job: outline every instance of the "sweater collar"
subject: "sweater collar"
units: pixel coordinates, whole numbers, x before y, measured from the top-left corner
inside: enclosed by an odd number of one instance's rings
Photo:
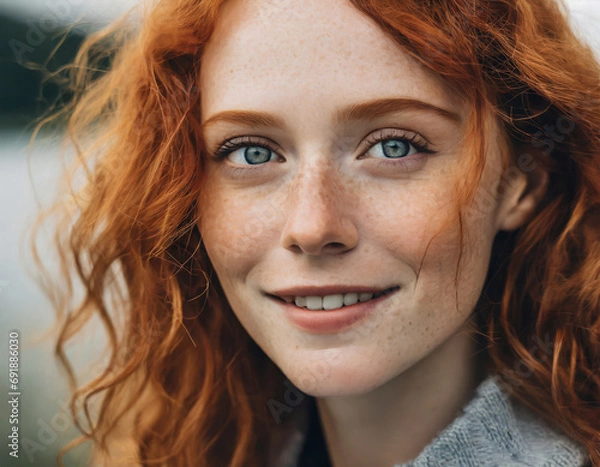
[[[443,430],[438,435],[421,453],[415,460],[402,464],[396,464],[395,467],[472,466],[513,466],[522,465],[552,467],[584,466],[587,458],[584,449],[530,410],[510,397],[499,377],[492,375],[483,380],[477,388],[474,397],[466,404],[452,423]]]
[[[590,464],[584,448],[555,428],[534,412],[511,397],[499,377],[491,374],[478,385],[472,398],[459,412],[456,418],[428,444],[417,458],[409,462],[395,465],[394,467],[426,467],[453,466],[458,467],[503,466],[584,467]],[[301,416],[278,461],[271,465],[290,467],[298,467],[299,458],[306,442],[308,427],[308,414],[301,410]]]

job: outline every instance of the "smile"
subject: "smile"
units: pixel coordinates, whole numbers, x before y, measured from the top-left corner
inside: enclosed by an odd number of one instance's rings
[[[306,296],[280,297],[276,297],[288,303],[293,303],[298,307],[307,309],[311,311],[324,311],[339,309],[344,307],[353,305],[360,302],[367,302],[396,291],[400,287],[393,287],[379,292],[354,292],[331,294],[322,296],[310,295]]]

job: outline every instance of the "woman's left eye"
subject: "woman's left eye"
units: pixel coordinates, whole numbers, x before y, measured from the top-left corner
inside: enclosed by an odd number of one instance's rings
[[[374,157],[380,157],[393,159],[402,158],[419,152],[412,144],[407,141],[399,139],[388,139],[377,144],[368,152]]]
[[[386,135],[383,133],[379,133],[368,139],[369,149],[364,154],[372,157],[386,159],[400,159],[408,157],[418,153],[433,153],[428,148],[428,143],[416,135],[409,136],[407,135]]]

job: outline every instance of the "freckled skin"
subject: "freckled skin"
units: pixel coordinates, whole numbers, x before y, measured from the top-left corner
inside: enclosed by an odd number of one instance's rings
[[[469,358],[474,349],[467,321],[480,295],[487,269],[494,237],[514,208],[501,200],[485,212],[472,211],[464,226],[467,236],[456,304],[454,279],[458,252],[458,226],[445,230],[431,243],[417,283],[417,270],[427,244],[451,212],[455,187],[467,157],[462,140],[468,108],[434,75],[403,51],[372,22],[344,0],[266,2],[233,0],[225,4],[214,34],[204,52],[201,77],[203,121],[224,110],[251,110],[268,112],[284,119],[286,130],[218,123],[204,130],[209,153],[225,138],[250,135],[274,141],[281,149],[274,161],[251,167],[243,178],[229,169],[241,166],[230,159],[208,162],[206,185],[198,207],[202,215],[199,227],[208,253],[235,314],[250,335],[300,390],[317,397],[328,432],[342,439],[340,421],[352,425],[350,406],[358,414],[383,404],[393,412],[416,410],[429,400],[448,407],[437,422],[421,426],[416,412],[410,428],[422,432],[422,441],[451,418],[473,382],[474,364]],[[346,284],[381,287],[400,286],[400,290],[381,303],[372,322],[338,334],[314,335],[293,326],[277,303],[264,294],[284,286]],[[426,155],[425,163],[413,169],[377,165],[381,157],[357,157],[368,149],[364,138],[381,128],[415,132],[430,142],[435,154]],[[453,122],[429,111],[408,110],[367,121],[336,123],[333,118],[336,109],[367,99],[404,97],[421,100],[461,115],[462,122]],[[501,175],[497,124],[490,124],[490,145],[481,186],[493,190]],[[419,441],[408,442],[405,452],[419,453]],[[362,426],[366,429],[369,416],[363,415]],[[436,391],[429,395],[423,385]],[[374,449],[362,445],[366,453]]]
[[[283,147],[285,163],[269,162],[260,176],[241,181],[226,174],[221,165],[209,162],[200,229],[210,257],[233,308],[243,325],[293,382],[311,369],[308,357],[325,347],[337,350],[339,358],[319,388],[299,388],[317,395],[362,393],[385,382],[423,358],[428,343],[434,348],[459,330],[474,307],[483,285],[493,238],[493,212],[468,226],[477,234],[476,257],[465,252],[469,263],[460,284],[459,313],[454,310],[454,276],[456,264],[458,231],[444,231],[431,246],[415,289],[416,272],[426,244],[450,212],[459,159],[466,157],[460,144],[462,128],[436,116],[413,111],[381,120],[381,128],[410,126],[427,135],[438,150],[421,170],[373,169],[368,160],[357,161],[351,151],[335,155],[335,137],[341,130],[331,122],[334,109],[366,97],[414,97],[465,114],[466,110],[437,77],[424,69],[353,8],[340,1],[325,14],[315,1],[309,6],[271,13],[284,19],[272,22],[267,34],[253,22],[255,2],[233,2],[225,8],[213,40],[206,49],[201,77],[203,120],[220,111],[232,109],[264,110],[282,116],[290,128],[287,134],[272,129],[236,128],[225,124],[213,125],[205,134],[209,151],[227,135],[265,135]],[[382,308],[383,322],[375,331],[340,347],[336,336],[312,336],[293,327],[274,303],[261,295],[264,290],[304,284],[342,283],[382,286],[400,285],[402,289]],[[353,122],[353,129],[358,142],[379,125]],[[331,243],[344,244],[344,251],[331,250]],[[331,15],[347,18],[343,24]],[[389,360],[390,353],[399,355],[397,360]],[[363,376],[358,383],[353,377],[359,373]]]

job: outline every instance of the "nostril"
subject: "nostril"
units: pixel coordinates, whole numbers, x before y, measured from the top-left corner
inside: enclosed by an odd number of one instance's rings
[[[281,246],[295,253],[302,253],[310,256],[331,255],[341,254],[355,247],[358,241],[358,232],[356,227],[350,219],[343,219],[330,212],[326,217],[324,213],[314,214],[305,210],[303,216],[301,211],[296,211],[288,220],[283,228],[280,239]]]

